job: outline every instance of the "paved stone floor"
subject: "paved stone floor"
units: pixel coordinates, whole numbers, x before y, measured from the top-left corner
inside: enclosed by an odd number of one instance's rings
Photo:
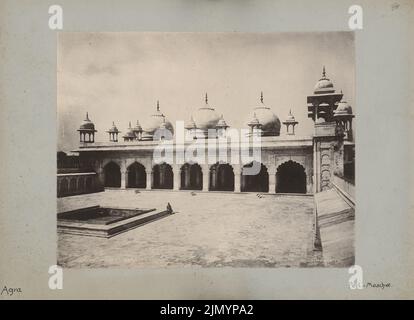
[[[168,201],[177,213],[128,231],[108,239],[65,234],[58,234],[58,263],[64,267],[84,268],[107,267],[125,267],[130,268],[153,267],[180,267],[185,266],[198,267],[304,267],[318,265],[319,262],[312,249],[313,229],[313,211],[314,201],[312,196],[264,195],[260,198],[254,193],[235,194],[231,193],[200,193],[165,191],[142,191],[136,194],[134,190],[108,190],[101,193],[76,196],[58,199],[58,212],[94,205],[134,208],[152,208],[164,209]]]

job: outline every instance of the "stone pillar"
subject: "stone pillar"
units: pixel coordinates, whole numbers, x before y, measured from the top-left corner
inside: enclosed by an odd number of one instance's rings
[[[188,166],[184,168],[185,172],[185,188],[189,188],[191,183],[191,179],[190,181],[191,176],[189,175],[191,175],[191,171],[189,166]]]
[[[126,187],[127,172],[128,171],[124,170],[122,171],[121,172],[121,189],[125,189]]]
[[[147,190],[151,190],[152,182],[152,172],[153,171],[150,170],[146,171],[146,188]]]
[[[202,190],[204,191],[208,191],[209,185],[209,169],[208,165],[204,165],[202,169],[203,180],[202,178],[203,184]]]
[[[215,189],[217,181],[216,182],[217,178],[217,166],[214,166],[212,169],[211,179],[210,184],[212,189]]]
[[[181,181],[180,172],[180,168],[178,166],[174,166],[173,169],[173,189],[178,191],[179,189],[180,191],[180,179]]]
[[[241,192],[241,171],[240,167],[234,167],[234,192]]]
[[[101,167],[99,167],[97,171],[98,174],[98,178],[101,185],[104,186],[104,169]],[[78,186],[78,181],[77,184]]]
[[[276,170],[274,169],[270,170],[269,169],[268,175],[269,173],[269,190],[268,192],[273,194],[276,193]]]

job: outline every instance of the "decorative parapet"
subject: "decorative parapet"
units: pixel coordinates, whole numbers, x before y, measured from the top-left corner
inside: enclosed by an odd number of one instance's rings
[[[332,181],[333,185],[337,190],[344,200],[353,208],[355,208],[355,185],[349,181],[345,180],[345,179],[340,177],[337,175],[333,175],[333,179]]]
[[[62,197],[83,194],[99,192],[104,190],[102,185],[95,172],[88,172],[84,173],[67,173],[57,174],[57,197]]]

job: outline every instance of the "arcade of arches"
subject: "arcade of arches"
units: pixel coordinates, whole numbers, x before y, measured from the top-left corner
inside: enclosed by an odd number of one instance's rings
[[[141,163],[135,162],[128,166],[126,172],[126,181],[123,187],[130,188],[163,189],[219,191],[231,191],[273,193],[307,193],[307,179],[305,168],[300,164],[290,160],[278,166],[275,175],[270,174],[267,168],[264,164],[260,164],[260,172],[255,175],[245,175],[241,174],[237,175],[231,165],[227,163],[217,163],[211,166],[207,175],[203,175],[203,169],[198,163],[187,163],[181,166],[179,171],[175,172],[172,166],[166,163],[157,164],[153,166],[152,171],[146,169]],[[114,162],[110,162],[103,167],[103,178],[105,187],[119,188],[123,185],[120,166]],[[270,177],[275,181],[275,186],[269,183]],[[244,166],[243,168],[251,167],[253,162]],[[69,189],[69,186],[62,186],[63,189]],[[177,174],[177,179],[173,179],[175,174]]]

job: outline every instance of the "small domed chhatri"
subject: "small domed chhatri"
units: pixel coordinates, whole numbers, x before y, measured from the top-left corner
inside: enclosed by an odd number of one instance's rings
[[[143,130],[138,120],[137,119],[135,127],[133,128],[133,132],[136,138],[136,139],[141,140],[142,138],[142,134]]]
[[[88,112],[86,112],[86,116],[82,123],[77,131],[79,132],[80,136],[80,142],[87,143],[94,143],[94,136],[97,131],[94,124],[89,118]]]
[[[223,115],[221,115],[221,116],[218,123],[217,122],[216,128],[219,129],[225,129],[229,127],[224,119]]]
[[[112,127],[106,132],[111,133],[119,133],[119,131],[114,122],[112,122]]]
[[[352,107],[342,98],[340,102],[339,102],[337,107],[335,111],[334,112],[334,117],[338,116],[339,115],[347,115],[352,114]],[[342,94],[342,91],[341,92]]]
[[[207,134],[209,129],[216,129],[216,127],[220,119],[220,118],[216,111],[214,107],[210,106],[208,103],[208,97],[206,92],[205,99],[205,106],[201,107],[193,114],[193,118],[196,125],[197,129],[201,131],[205,134]]]
[[[109,138],[110,142],[117,142],[118,140],[118,135],[120,132],[116,126],[114,122],[112,122],[112,127],[106,132],[109,133]]]
[[[323,68],[322,76],[316,84],[314,89],[314,93],[316,94],[333,93],[335,92],[333,84],[326,76],[325,65]]]
[[[80,129],[87,130],[95,130],[95,126],[94,124],[89,118],[88,112],[86,112],[86,117],[83,121],[80,126]]]
[[[135,135],[131,126],[131,122],[129,122],[129,126],[125,135],[123,137],[125,142],[126,141],[131,141],[135,140]]]
[[[352,107],[342,98],[337,107],[334,111],[334,119],[337,124],[337,131],[342,133],[344,134],[344,138],[348,140],[352,140],[353,139],[352,132],[352,120],[354,116],[352,112]]]
[[[274,114],[270,108],[264,105],[263,98],[263,92],[261,92],[260,100],[261,104],[253,109],[252,114],[249,115],[248,119],[248,123],[250,123],[252,119],[257,118],[261,126],[262,134],[264,136],[280,136],[280,131],[281,123],[278,117]]]
[[[295,133],[295,127],[298,123],[295,118],[290,109],[289,112],[289,113],[286,119],[283,123],[285,126],[286,124],[286,134],[289,135],[294,135]],[[291,128],[293,129],[290,129]]]
[[[163,113],[161,113],[159,105],[159,101],[157,101],[157,106],[156,113],[152,114],[147,120],[144,124],[143,130],[144,134],[143,135],[143,139],[146,139],[151,140],[156,130],[158,130],[162,124],[163,123],[165,122],[165,126],[173,135],[174,131],[174,130],[172,125],[170,121],[168,121]]]

